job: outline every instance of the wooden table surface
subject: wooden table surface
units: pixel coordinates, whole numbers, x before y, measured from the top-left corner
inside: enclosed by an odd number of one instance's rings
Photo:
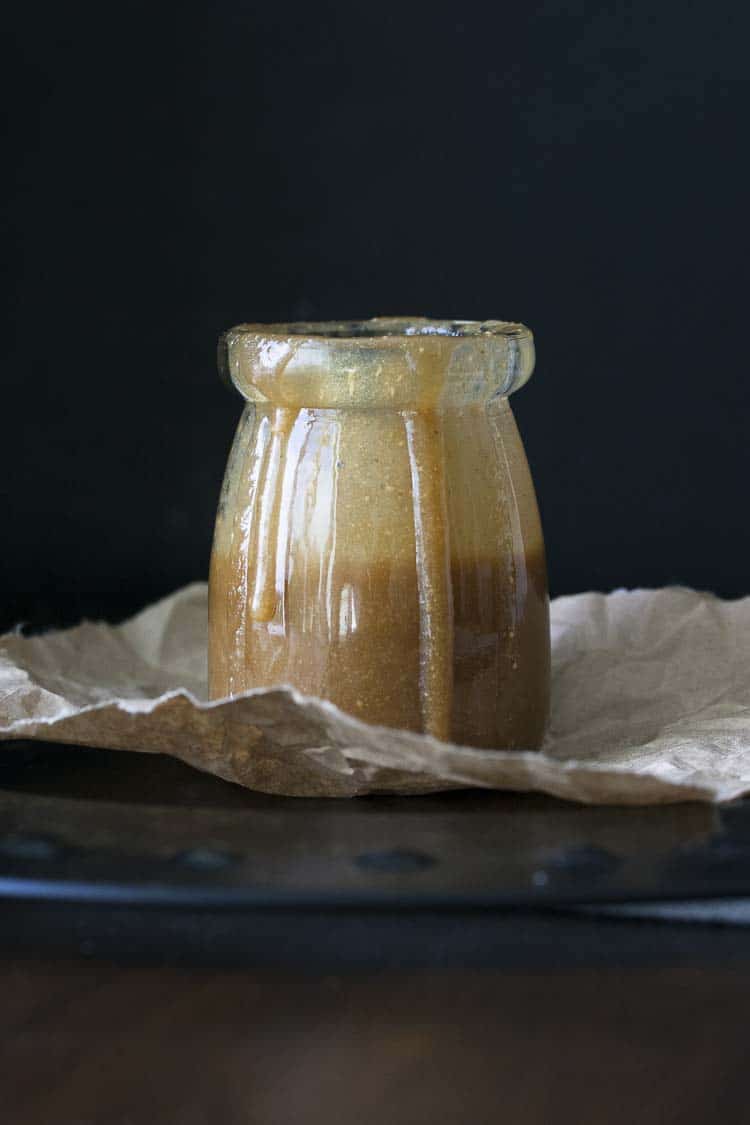
[[[387,971],[322,975],[301,972],[114,967],[95,962],[6,960],[0,967],[0,1082],[3,1125],[283,1125],[342,1122],[364,1125],[467,1123],[637,1125],[700,1124],[747,1120],[748,1012],[750,1008],[750,969],[587,970],[514,974],[496,971]]]

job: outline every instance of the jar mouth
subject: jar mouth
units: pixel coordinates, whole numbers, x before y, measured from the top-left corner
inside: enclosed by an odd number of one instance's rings
[[[436,319],[424,317],[374,317],[367,319],[357,320],[297,322],[266,324],[240,324],[229,330],[233,336],[260,336],[266,339],[288,339],[292,337],[305,337],[313,339],[332,341],[336,340],[361,342],[369,339],[383,342],[388,339],[400,340],[413,337],[479,338],[498,337],[517,339],[532,339],[532,332],[521,323],[501,320],[484,320]]]
[[[355,320],[274,324],[241,324],[221,334],[217,357],[222,378],[233,384],[248,401],[269,402],[289,407],[417,409],[451,405],[471,405],[509,394],[527,381],[534,367],[533,333],[520,323],[501,321],[440,320],[421,317],[377,317],[367,320]]]

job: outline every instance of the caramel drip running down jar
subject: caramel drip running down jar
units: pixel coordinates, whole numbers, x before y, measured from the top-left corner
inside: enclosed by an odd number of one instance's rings
[[[228,463],[217,516],[210,573],[209,666],[211,698],[231,696],[252,688],[289,684],[370,723],[429,733],[440,739],[483,748],[538,748],[548,717],[550,661],[547,587],[543,541],[533,484],[507,396],[530,377],[534,360],[532,333],[517,323],[378,318],[362,322],[241,325],[226,332],[220,342],[220,366],[246,401]]]

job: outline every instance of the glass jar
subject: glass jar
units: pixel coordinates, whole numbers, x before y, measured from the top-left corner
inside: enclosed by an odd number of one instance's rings
[[[246,401],[228,463],[217,516],[210,574],[209,665],[211,698],[231,696],[252,688],[289,684],[368,722],[429,733],[441,739],[484,748],[538,748],[548,717],[550,655],[547,588],[543,540],[532,480],[507,397],[530,377],[534,360],[532,333],[517,323],[378,318],[362,322],[241,325],[226,332],[220,342],[220,365]]]

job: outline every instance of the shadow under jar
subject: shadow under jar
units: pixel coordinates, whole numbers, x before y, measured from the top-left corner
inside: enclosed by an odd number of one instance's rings
[[[211,698],[232,696],[251,688],[285,684],[327,700],[366,722],[418,731],[474,747],[535,749],[540,745],[548,718],[550,661],[547,584],[542,534],[532,480],[507,396],[530,377],[534,361],[532,334],[520,324],[380,318],[360,322],[241,325],[226,332],[220,342],[220,365],[246,401],[228,463],[217,516],[210,575],[209,664]]]

